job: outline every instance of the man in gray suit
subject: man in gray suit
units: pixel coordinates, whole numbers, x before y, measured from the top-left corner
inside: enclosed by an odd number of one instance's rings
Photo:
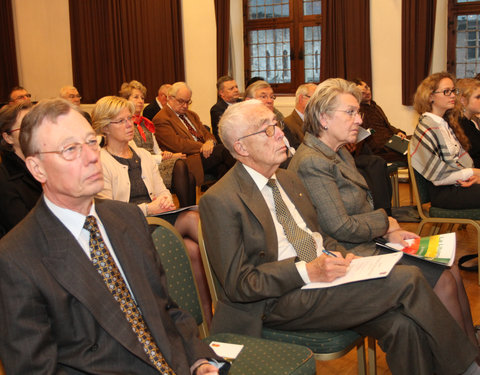
[[[192,374],[218,374],[218,368],[207,362],[207,358],[218,359],[208,346],[197,338],[198,330],[192,317],[177,307],[167,294],[165,275],[154,247],[143,215],[136,206],[114,201],[92,199],[104,186],[98,146],[95,133],[76,107],[62,99],[41,101],[24,119],[20,139],[27,166],[34,177],[42,183],[44,194],[37,205],[25,219],[0,241],[0,333],[0,357],[7,374],[159,374]]]
[[[393,374],[478,374],[480,369],[474,361],[478,352],[435,295],[416,267],[396,266],[388,277],[343,285],[332,288],[305,290],[300,289],[308,282],[331,281],[346,273],[353,256],[331,238],[322,234],[317,226],[315,210],[304,187],[293,173],[278,168],[286,156],[282,130],[278,127],[274,113],[258,101],[251,100],[228,107],[219,124],[219,133],[224,144],[237,160],[237,164],[219,181],[204,194],[200,201],[200,211],[207,250],[215,274],[221,286],[219,300],[212,324],[212,331],[246,333],[260,336],[262,326],[285,330],[334,330],[353,329],[361,334],[376,337],[381,347],[387,354],[387,361]],[[304,260],[303,249],[296,251],[298,243],[282,225],[283,219],[277,219],[277,211],[288,211],[302,236],[313,239],[315,255],[309,260]],[[333,252],[334,256],[323,255],[323,249]],[[280,194],[283,204],[283,210],[278,203]]]

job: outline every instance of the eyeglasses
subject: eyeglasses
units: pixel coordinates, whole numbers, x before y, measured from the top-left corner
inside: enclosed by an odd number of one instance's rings
[[[68,98],[72,99],[76,98],[80,99],[82,98],[79,94],[73,95],[75,94],[72,94],[68,95]]]
[[[126,125],[127,123],[131,123],[133,118],[133,116],[128,116],[127,118],[119,119],[121,120],[111,121],[110,124],[118,125],[123,124],[121,125]]]
[[[79,158],[82,154],[83,146],[86,145],[93,151],[97,151],[100,147],[96,138],[92,138],[83,143],[77,143],[79,142],[69,144],[65,146],[59,151],[48,151],[38,152],[35,154],[41,154],[52,153],[59,154],[64,160],[68,161],[72,161]]]
[[[20,128],[15,128],[17,129],[12,129],[6,132],[9,136],[10,135],[15,132],[18,131],[20,131]]]
[[[444,96],[451,96],[452,92],[453,93],[458,96],[459,90],[455,88],[453,89],[447,89],[440,91],[435,91],[432,93],[443,93]]]
[[[264,129],[260,131],[243,136],[237,139],[237,141],[238,141],[247,137],[248,137],[259,134],[264,133],[268,136],[266,137],[273,137],[275,134],[276,127],[283,129],[284,127],[283,122],[279,122],[281,123],[277,123],[269,125]]]
[[[176,97],[172,97],[182,106],[184,105],[188,105],[192,104],[192,100],[188,100],[188,101],[181,99],[177,99]]]
[[[269,100],[267,99],[275,100],[276,98],[276,96],[274,95],[261,95],[257,97],[257,99],[262,100]]]
[[[347,114],[353,119],[358,115],[359,115],[362,120],[364,116],[364,113],[361,112],[357,109],[351,109],[349,110],[334,110],[334,111],[338,112],[343,112]]]
[[[24,95],[20,95],[12,99],[12,101],[16,101],[17,100],[31,98],[32,95],[28,93]]]

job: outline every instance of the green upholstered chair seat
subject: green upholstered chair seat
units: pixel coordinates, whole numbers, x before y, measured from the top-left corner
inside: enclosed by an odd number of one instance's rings
[[[262,337],[268,339],[306,346],[311,349],[315,353],[335,353],[343,350],[356,342],[361,336],[355,332],[350,330],[325,332],[297,331],[286,331],[275,329],[263,328],[262,333]]]
[[[263,339],[233,334],[221,334],[208,336],[208,328],[203,321],[203,314],[198,296],[198,292],[185,245],[179,233],[166,221],[156,218],[147,218],[149,224],[158,226],[152,234],[153,242],[161,260],[166,275],[168,290],[171,297],[181,308],[189,312],[195,319],[199,326],[200,336],[205,338],[206,342],[217,341],[244,345],[243,350],[233,362],[229,374],[234,375],[246,374],[251,375],[274,375],[278,374],[293,375],[314,375],[316,372],[315,357],[309,348],[297,345],[281,343]]]
[[[208,337],[203,340],[209,343],[213,341],[225,342],[244,345],[244,347],[238,356],[232,363],[229,375],[272,375],[291,374],[296,375],[311,374],[315,374],[316,368],[315,360],[312,352],[307,348],[302,346],[267,340],[241,335],[225,333],[220,333]],[[251,367],[254,362],[255,368]]]
[[[453,218],[466,219],[476,220],[480,220],[480,209],[466,209],[458,210],[446,209],[435,207],[430,207],[429,212],[429,216],[432,217]]]

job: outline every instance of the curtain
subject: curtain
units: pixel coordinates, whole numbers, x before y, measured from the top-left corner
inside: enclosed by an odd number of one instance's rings
[[[347,79],[361,78],[370,85],[372,76],[371,67],[370,24],[370,11],[369,0],[326,0],[322,1],[323,7],[322,11],[324,18],[322,34],[321,69],[321,80],[337,77]]]
[[[229,49],[230,27],[230,0],[215,0],[215,8],[217,45],[217,78],[229,74]]]
[[[8,95],[11,88],[19,84],[18,77],[17,63],[13,19],[12,5],[11,0],[0,0],[0,35],[2,35],[0,46],[0,72],[1,91],[0,95],[0,103],[4,101],[8,101]]]
[[[106,0],[102,1],[92,0],[69,0],[73,75],[75,85],[82,95],[84,103],[93,103],[104,95],[117,95],[123,82],[135,79],[143,83],[148,89],[146,102],[151,102],[156,95],[158,88],[164,83],[172,83],[185,79],[183,52],[180,0]]]
[[[407,105],[412,105],[413,101],[413,96],[417,87],[423,79],[429,75],[431,65],[435,22],[436,0],[425,0],[421,1],[413,0],[402,0],[402,104]]]

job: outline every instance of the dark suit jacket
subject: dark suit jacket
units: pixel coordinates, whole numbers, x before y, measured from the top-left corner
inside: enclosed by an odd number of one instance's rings
[[[221,143],[221,141],[218,134],[218,124],[220,120],[220,118],[228,107],[228,105],[223,99],[219,98],[217,102],[214,106],[211,107],[210,111],[211,121],[212,131],[217,140],[217,142]]]
[[[470,142],[471,146],[470,150],[468,152],[474,162],[475,168],[480,168],[480,131],[476,128],[474,122],[465,117],[461,117],[460,123],[466,135]]]
[[[26,167],[25,163],[13,152],[6,152],[2,154],[2,162],[0,165],[0,224],[7,232],[13,228],[16,224],[22,220],[35,205],[42,192],[41,184],[35,180]]]
[[[297,149],[300,145],[303,140],[304,136],[303,129],[303,121],[295,109],[294,109],[290,115],[284,118],[284,123],[286,126],[284,130],[285,135],[287,138],[291,146]]]
[[[200,154],[200,149],[203,145],[203,143],[195,140],[181,120],[167,104],[153,119],[155,126],[155,135],[158,143],[161,148],[176,153],[183,153],[187,154],[187,162],[189,169],[194,175],[198,186],[203,182],[204,174]],[[199,116],[195,112],[188,110],[186,115],[195,127],[197,132],[201,133],[205,140],[210,140],[215,141],[215,137],[206,129],[200,120]]]
[[[152,120],[154,117],[161,109],[156,100],[155,98],[154,100],[145,107],[143,111],[142,115],[152,121]]]
[[[101,278],[73,236],[49,209],[42,198],[37,205],[21,224],[8,233],[0,242],[0,272],[2,276],[0,287],[0,356],[7,374],[159,374],[148,359],[126,319]],[[114,201],[96,200],[96,211],[101,219],[136,300],[155,340],[167,361],[177,374],[190,375],[189,367],[200,358],[213,356],[213,352],[197,338],[198,330],[195,322],[191,316],[177,307],[167,294],[165,275],[153,245],[143,214],[136,206]]]
[[[299,289],[304,283],[295,266],[296,257],[278,261],[278,245],[276,232],[270,212],[261,193],[242,164],[237,163],[223,178],[207,190],[200,200],[200,212],[204,236],[212,267],[223,289],[212,323],[212,331],[250,334],[259,336],[262,325],[262,317],[266,309],[280,297]],[[319,231],[316,221],[316,214],[306,191],[294,173],[279,168],[276,175],[281,185],[296,207],[309,228],[313,231]],[[345,251],[332,239],[324,236],[324,246],[333,251]],[[212,228],[223,228],[221,232]]]

